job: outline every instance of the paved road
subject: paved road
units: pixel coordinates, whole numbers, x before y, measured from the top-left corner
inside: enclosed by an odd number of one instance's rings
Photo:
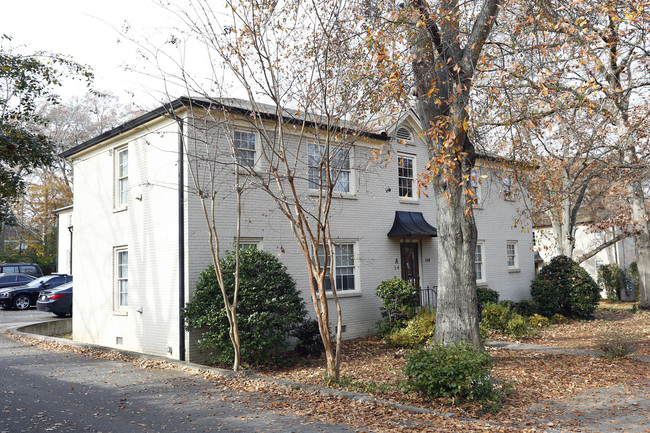
[[[169,370],[143,369],[126,362],[89,358],[68,353],[50,352],[18,342],[0,333],[0,394],[1,398],[0,433],[35,432],[100,432],[104,433],[141,432],[323,432],[339,433],[356,431],[346,426],[311,423],[304,419],[260,409],[258,395],[238,393],[216,388],[213,383],[178,371]],[[26,312],[0,311],[0,328],[52,318],[52,315],[31,310]]]

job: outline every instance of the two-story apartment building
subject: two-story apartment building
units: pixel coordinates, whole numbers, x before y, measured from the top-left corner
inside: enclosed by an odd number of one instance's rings
[[[200,99],[181,98],[64,152],[74,166],[74,201],[70,229],[74,248],[70,265],[75,276],[73,334],[78,341],[180,359],[195,359],[193,337],[183,330],[181,309],[190,296],[200,273],[211,263],[208,235],[195,181],[216,180],[209,190],[201,186],[200,194],[216,194],[218,205],[214,208],[222,249],[227,249],[236,237],[236,203],[233,185],[235,166],[226,162],[212,166],[189,150],[204,146],[231,149],[234,144],[239,162],[264,170],[259,154],[265,150],[260,132],[250,127],[250,110],[244,101],[212,102]],[[338,178],[331,213],[331,228],[336,247],[335,272],[342,283],[338,291],[343,312],[344,339],[375,333],[381,302],[375,290],[382,281],[396,277],[411,279],[423,289],[435,289],[438,280],[435,206],[433,200],[418,192],[417,177],[428,161],[428,148],[420,138],[418,119],[411,114],[387,132],[365,131],[337,161]],[[528,297],[530,282],[534,277],[531,227],[515,227],[516,195],[507,166],[494,158],[481,158],[477,164],[476,216],[479,238],[475,260],[478,284],[498,290],[502,299],[519,300]],[[277,254],[297,282],[307,304],[311,306],[306,267],[287,220],[264,190],[250,187],[243,192],[241,241]],[[316,142],[297,147],[288,132],[286,145],[305,156],[297,171],[302,173],[305,198],[314,195],[312,178],[318,178]],[[375,151],[386,145],[394,135],[391,158],[377,161]],[[208,132],[206,141],[199,144],[193,127],[198,118]],[[315,120],[302,124],[317,136],[321,127]],[[264,114],[269,122],[278,121],[272,111]]]

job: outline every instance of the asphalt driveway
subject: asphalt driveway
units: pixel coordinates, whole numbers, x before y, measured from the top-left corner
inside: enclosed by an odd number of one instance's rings
[[[128,362],[89,358],[73,354],[47,351],[14,340],[0,332],[0,394],[2,398],[2,413],[0,417],[0,432],[100,432],[104,433],[139,432],[334,432],[351,432],[356,430],[344,426],[313,423],[305,419],[262,409],[257,404],[263,396],[235,392],[215,387],[213,383],[181,371],[140,368]]]

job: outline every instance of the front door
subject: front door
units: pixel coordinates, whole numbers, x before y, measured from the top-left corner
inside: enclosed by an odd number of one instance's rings
[[[418,247],[418,243],[412,242],[405,242],[400,244],[401,250],[401,257],[402,279],[409,282],[419,290],[420,288],[419,264]]]

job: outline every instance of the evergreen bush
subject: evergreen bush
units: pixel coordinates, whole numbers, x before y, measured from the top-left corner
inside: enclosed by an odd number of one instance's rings
[[[600,298],[600,289],[587,272],[571,259],[565,256],[557,256],[541,270],[537,279],[531,283],[531,293],[538,313],[550,318],[555,314],[561,314],[567,317],[583,319],[592,318]]]
[[[431,398],[443,397],[460,398],[472,401],[476,401],[493,398],[496,394],[489,376],[493,364],[490,356],[472,345],[459,344],[436,345],[429,349],[421,349],[413,351],[406,355],[406,365],[403,372],[408,379],[408,384],[415,389],[424,393]]]
[[[403,327],[405,323],[409,318],[413,317],[419,305],[419,294],[416,288],[408,282],[401,279],[384,280],[377,288],[377,294],[383,301],[380,311],[383,319],[383,324],[380,324],[380,333],[389,332],[395,328]]]
[[[385,338],[386,343],[391,346],[409,348],[417,348],[427,344],[432,340],[434,334],[436,321],[436,310],[422,309],[416,315],[407,322],[405,327],[395,329],[389,334]]]
[[[303,321],[306,314],[304,303],[295,287],[295,283],[283,265],[273,254],[254,248],[240,249],[239,298],[237,309],[242,361],[249,364],[261,364],[272,362],[288,348],[287,338]],[[229,335],[229,327],[222,295],[215,273],[214,267],[210,266],[201,274],[195,290],[183,312],[187,330],[199,330],[203,333],[197,344],[200,350],[207,353],[211,362],[231,363],[234,359],[234,353]],[[235,252],[228,252],[221,262],[224,281],[231,299],[234,285],[235,263]]]

